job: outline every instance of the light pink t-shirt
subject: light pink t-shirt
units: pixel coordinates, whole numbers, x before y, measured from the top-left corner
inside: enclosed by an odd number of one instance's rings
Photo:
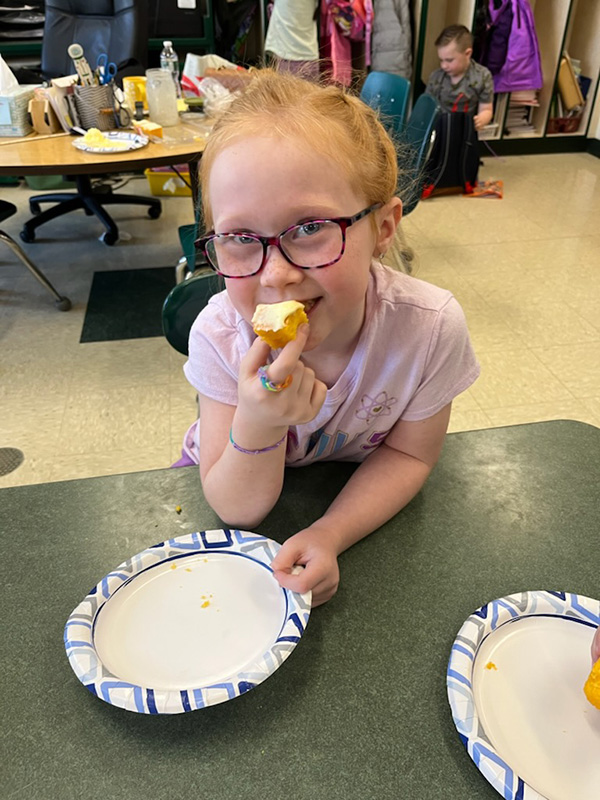
[[[450,292],[373,262],[368,286],[365,322],[353,356],[339,379],[327,392],[326,400],[317,417],[310,423],[289,427],[286,461],[288,465],[301,466],[318,460],[361,461],[380,444],[398,420],[415,421],[433,416],[476,380],[480,370],[471,345],[462,309]],[[236,312],[225,291],[214,296],[193,324],[189,341],[189,359],[183,367],[188,380],[202,394],[225,404],[237,405],[237,381],[240,362],[255,338],[251,326]]]

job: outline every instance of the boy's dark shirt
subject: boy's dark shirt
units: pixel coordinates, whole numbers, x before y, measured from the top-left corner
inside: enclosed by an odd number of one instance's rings
[[[466,72],[457,84],[452,85],[450,76],[440,68],[432,72],[425,91],[438,101],[443,111],[457,111],[469,113],[473,115],[477,114],[479,103],[493,103],[494,87],[492,75],[487,68],[471,60]]]

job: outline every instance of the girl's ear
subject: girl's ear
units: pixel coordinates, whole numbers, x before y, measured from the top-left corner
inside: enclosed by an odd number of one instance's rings
[[[395,233],[402,216],[402,201],[397,197],[393,197],[383,208],[376,212],[377,216],[378,233],[376,239],[373,255],[378,257],[386,252],[394,240]]]

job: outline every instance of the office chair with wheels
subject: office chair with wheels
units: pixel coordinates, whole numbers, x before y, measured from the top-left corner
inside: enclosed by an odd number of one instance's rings
[[[47,78],[73,74],[74,68],[66,49],[73,42],[80,43],[90,65],[93,69],[100,54],[105,53],[118,67],[117,80],[128,74],[143,74],[146,62],[147,36],[147,3],[143,0],[46,0],[41,65],[42,74]],[[88,215],[95,214],[107,229],[102,238],[106,245],[116,244],[119,235],[117,225],[105,209],[107,205],[133,204],[147,206],[149,218],[156,219],[161,215],[160,200],[132,195],[114,194],[110,188],[104,187],[100,190],[93,187],[89,175],[69,176],[77,185],[77,193],[50,193],[30,198],[30,210],[34,217],[26,222],[20,235],[24,242],[34,242],[37,227],[73,210],[82,210]],[[40,203],[57,203],[52,208],[42,211]]]
[[[367,76],[360,93],[360,98],[374,109],[380,112],[382,122],[393,138],[397,138],[404,128],[410,91],[410,82],[404,77],[390,73],[372,71]]]
[[[19,245],[4,231],[0,229],[0,241],[4,242],[15,254],[39,282],[54,296],[57,309],[61,311],[68,311],[71,307],[71,303],[68,298],[60,295],[44,275],[31,261]],[[16,206],[4,200],[0,200],[0,223],[12,216],[17,210]]]

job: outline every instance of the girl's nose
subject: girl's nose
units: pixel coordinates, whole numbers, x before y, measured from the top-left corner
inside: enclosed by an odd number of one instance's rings
[[[303,280],[303,270],[299,269],[288,262],[280,251],[276,246],[269,246],[267,250],[267,258],[260,274],[261,284],[265,286],[277,287],[292,284],[297,284]]]

